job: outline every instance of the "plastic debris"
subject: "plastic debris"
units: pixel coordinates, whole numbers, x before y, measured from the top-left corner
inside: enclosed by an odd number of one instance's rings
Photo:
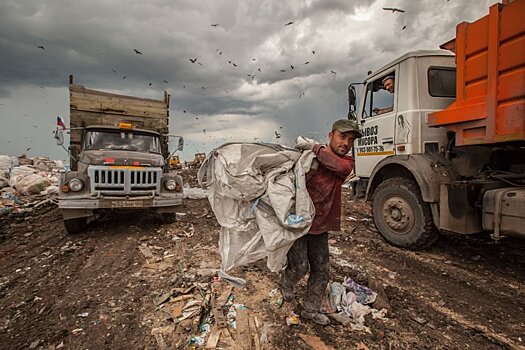
[[[302,324],[301,323],[299,316],[292,311],[286,318],[286,322],[287,326],[298,325]]]
[[[357,295],[357,301],[361,304],[370,304],[374,302],[377,296],[377,293],[367,287],[361,285],[356,282],[349,277],[341,284],[344,286],[350,291]]]
[[[278,288],[271,290],[269,294],[270,297],[269,302],[272,305],[278,308],[279,308],[283,305],[284,299],[281,292]]]
[[[192,199],[207,199],[208,197],[208,190],[200,188],[183,188],[183,198]]]

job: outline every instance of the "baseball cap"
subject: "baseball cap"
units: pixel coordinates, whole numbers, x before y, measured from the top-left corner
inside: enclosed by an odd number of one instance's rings
[[[382,79],[381,83],[384,84],[386,80],[390,79],[394,80],[394,76],[393,75],[390,75],[386,76],[386,77]]]
[[[341,119],[334,122],[332,128],[332,132],[336,130],[337,130],[343,133],[350,131],[353,131],[356,135],[357,138],[363,137],[359,129],[358,123],[356,121],[347,119]]]

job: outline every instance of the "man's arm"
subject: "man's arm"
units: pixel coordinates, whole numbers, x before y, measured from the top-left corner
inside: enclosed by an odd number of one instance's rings
[[[390,112],[393,110],[393,106],[389,107],[383,108],[377,108],[377,107],[373,109],[373,112],[377,115],[385,113]]]
[[[333,172],[341,178],[345,179],[351,172],[354,168],[354,159],[351,157],[341,157],[334,154],[326,149],[325,145],[317,144],[313,147],[313,151],[316,155],[320,163]]]

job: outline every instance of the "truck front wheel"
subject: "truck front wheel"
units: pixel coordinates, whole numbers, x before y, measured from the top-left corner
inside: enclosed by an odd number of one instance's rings
[[[64,221],[64,225],[66,230],[69,234],[73,234],[78,233],[84,230],[87,226],[87,222],[88,218],[86,217],[78,217],[80,218],[65,219]]]
[[[433,223],[431,211],[429,204],[423,201],[418,185],[411,179],[399,177],[394,177],[386,180],[378,186],[374,193],[373,200],[373,217],[375,225],[383,237],[390,243],[398,247],[413,248],[424,248],[429,246],[435,242],[440,235]]]

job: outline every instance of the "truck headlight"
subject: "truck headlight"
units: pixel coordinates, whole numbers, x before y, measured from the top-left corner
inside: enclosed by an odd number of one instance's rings
[[[172,191],[176,189],[177,184],[175,180],[173,179],[169,179],[171,180],[167,180],[164,184],[164,186],[167,190]]]
[[[78,179],[73,179],[68,182],[68,186],[71,191],[76,192],[80,191],[84,188],[84,184],[82,180]]]

